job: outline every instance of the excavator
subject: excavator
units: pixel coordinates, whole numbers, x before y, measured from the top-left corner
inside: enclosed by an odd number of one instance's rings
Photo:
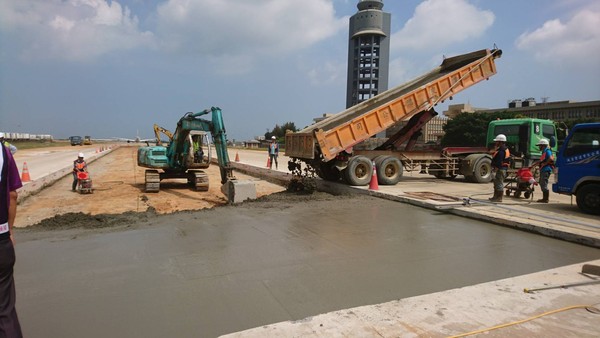
[[[212,146],[208,136],[212,137],[217,156],[221,177],[222,191],[228,198],[229,202],[235,202],[236,188],[240,183],[234,177],[227,150],[225,127],[223,121],[221,109],[216,107],[199,112],[187,112],[178,122],[174,133],[157,125],[153,125],[156,137],[156,146],[147,146],[138,148],[137,160],[138,166],[148,168],[145,172],[145,192],[160,192],[160,182],[165,179],[187,179],[188,185],[199,191],[209,191],[209,182],[207,173],[202,170],[210,167]],[[251,192],[255,190],[253,183],[251,189],[244,188],[244,196],[252,199]],[[166,135],[169,140],[166,146],[161,139],[161,133]],[[211,120],[206,120],[199,117],[212,114]]]

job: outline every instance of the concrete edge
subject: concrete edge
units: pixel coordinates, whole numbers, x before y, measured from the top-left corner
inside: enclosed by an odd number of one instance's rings
[[[31,181],[25,184],[21,188],[17,190],[18,194],[17,203],[22,203],[25,199],[38,193],[45,188],[50,186],[59,180],[72,173],[72,167],[73,166],[69,165],[57,171],[47,175]],[[104,151],[91,156],[86,161],[88,164],[93,162],[98,159],[103,157],[112,152],[112,150],[116,149],[120,146],[117,145]]]

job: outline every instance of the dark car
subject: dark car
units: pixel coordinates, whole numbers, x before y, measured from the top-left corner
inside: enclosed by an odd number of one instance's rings
[[[83,145],[83,141],[81,137],[82,136],[71,136],[70,138],[69,136],[70,143],[72,146],[79,145]]]

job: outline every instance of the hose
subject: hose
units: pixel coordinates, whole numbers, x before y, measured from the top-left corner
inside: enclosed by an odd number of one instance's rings
[[[565,307],[559,309],[553,310],[521,320],[516,321],[491,327],[483,329],[457,335],[449,336],[449,338],[454,338],[465,337],[486,332],[507,327],[516,325],[524,323],[530,321],[549,315],[561,312],[580,308],[584,308],[590,312],[596,314],[600,311],[600,309],[595,307],[596,303],[592,305],[577,305]]]

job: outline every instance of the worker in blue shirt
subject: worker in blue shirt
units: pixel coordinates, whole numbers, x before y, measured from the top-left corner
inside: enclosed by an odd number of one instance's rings
[[[540,177],[539,184],[544,198],[537,200],[537,202],[544,203],[549,203],[549,192],[548,185],[550,176],[553,171],[554,165],[554,157],[551,149],[549,146],[549,141],[546,139],[542,139],[536,144],[542,153],[540,160],[533,163],[531,167],[538,165],[540,168]]]

